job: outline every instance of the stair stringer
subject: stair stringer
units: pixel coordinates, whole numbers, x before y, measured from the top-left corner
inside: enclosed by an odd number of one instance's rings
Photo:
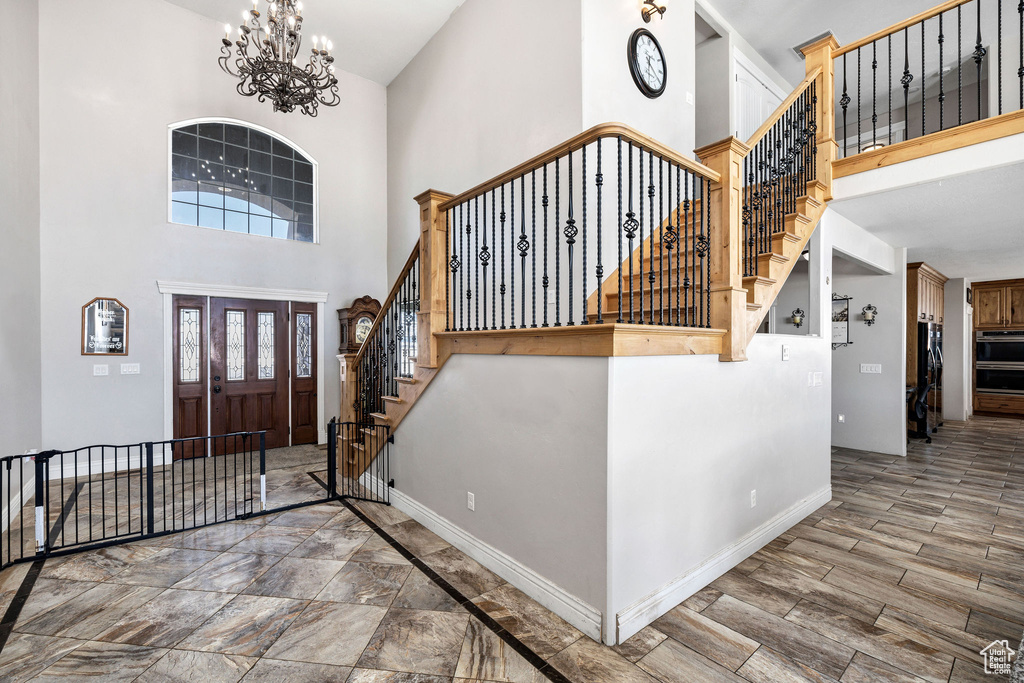
[[[772,242],[772,253],[759,256],[759,276],[744,278],[748,304],[745,347],[749,345],[792,271],[827,208],[825,198],[826,186],[817,180],[808,183],[806,195],[797,200],[798,213],[787,215],[785,219],[785,231],[774,236]]]

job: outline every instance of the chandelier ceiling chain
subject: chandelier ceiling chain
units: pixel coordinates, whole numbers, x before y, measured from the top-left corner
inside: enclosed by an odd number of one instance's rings
[[[226,34],[222,41],[221,55],[218,60],[222,69],[239,80],[236,90],[242,95],[250,97],[255,96],[262,102],[268,99],[273,102],[275,111],[291,112],[298,108],[306,115],[317,116],[318,105],[333,106],[339,105],[338,81],[334,74],[334,58],[330,53],[334,45],[324,37],[312,36],[313,46],[308,64],[299,67],[298,56],[301,44],[302,14],[302,3],[295,0],[277,0],[269,3],[266,25],[262,25],[257,7],[259,0],[253,0],[253,9],[242,11],[243,23],[237,28],[237,41],[231,42],[231,25],[225,25]]]

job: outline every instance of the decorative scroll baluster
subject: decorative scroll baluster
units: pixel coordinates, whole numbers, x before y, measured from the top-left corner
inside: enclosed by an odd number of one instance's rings
[[[479,266],[480,262],[478,258],[474,260],[474,287],[467,291],[467,310],[471,301],[474,307],[473,311],[474,321],[473,329],[479,330],[479,295],[474,302],[472,297],[472,293],[475,288],[479,292]],[[473,230],[474,226],[478,228],[479,224],[479,196],[474,199],[474,220],[472,224],[469,222],[469,218],[467,215],[467,247],[471,236],[474,238],[474,254],[479,254],[479,229]]]
[[[862,152],[862,118],[861,105],[862,101],[861,74],[861,48],[857,48],[857,153]]]
[[[962,5],[957,5],[958,45],[957,53],[958,93],[958,125],[962,125],[963,121],[962,73],[963,54],[962,43]]]
[[[668,324],[673,325],[673,313],[671,297],[673,268],[672,267],[672,252],[676,239],[676,229],[671,222],[672,206],[672,190],[671,179],[672,165],[669,163],[668,180],[667,203],[669,210],[667,219],[668,224],[663,233],[663,240],[667,254],[668,289],[669,293],[668,310]],[[664,288],[662,292],[664,296]]]
[[[843,55],[843,88],[842,95],[840,99],[840,105],[842,110],[843,126],[843,157],[848,156],[847,114],[848,107],[851,101],[848,93],[847,80],[847,56],[845,52]]]
[[[515,321],[515,253],[517,249],[517,244],[515,232],[515,181],[514,179],[509,182],[510,192],[510,253],[511,257],[510,270],[510,311],[509,326],[512,330],[516,328]]]
[[[451,290],[450,285],[452,277],[445,277],[445,288],[446,292],[445,297],[446,302],[445,311],[446,326],[445,331],[452,331],[451,320],[451,308],[448,304],[451,300]],[[450,239],[450,217],[452,209],[445,210],[445,254],[448,254],[450,249],[449,243]],[[455,258],[454,251],[451,251],[452,257],[452,263]]]
[[[491,297],[492,301],[491,310],[491,324],[490,329],[497,329],[497,266],[491,270]],[[491,189],[491,244],[496,246],[496,228],[497,224],[496,217],[496,198],[495,189]]]
[[[459,305],[458,328],[460,331],[465,329],[465,322],[463,304],[463,297],[465,290],[463,283],[463,270],[461,267],[461,260],[465,253],[462,246],[462,232],[461,228],[464,206],[460,204],[459,209],[459,225],[457,229],[459,237],[459,260],[455,264],[455,269],[458,273],[459,279]]]
[[[1002,114],[1003,87],[1002,70],[1003,59],[1002,40],[1002,25],[1003,17],[1002,0],[996,0],[997,26],[997,68],[996,68],[998,83],[997,116]]]
[[[900,81],[903,87],[904,93],[904,109],[905,135],[909,135],[909,87],[914,78],[909,68],[909,27],[904,29],[905,57],[905,67]]]
[[[525,329],[526,325],[527,306],[526,303],[526,266],[527,256],[530,249],[530,243],[526,234],[525,185],[525,176],[520,176],[521,218],[521,231],[517,248],[520,253],[521,261],[521,322],[520,327]]]
[[[487,195],[483,194],[483,209],[484,223],[482,232],[483,236],[483,245],[479,256],[481,265],[483,266],[483,294],[482,298],[483,314],[483,329],[487,329],[487,277],[489,261],[491,257],[487,243],[486,218],[487,220]]]
[[[663,171],[664,160],[659,157],[658,172],[659,181],[658,190],[658,209],[659,267],[658,277],[659,299],[659,325],[664,325],[664,283],[663,279],[664,269],[664,229],[662,226],[662,217],[664,216]]]
[[[623,264],[623,245],[622,241],[624,228],[623,215],[622,184],[622,139],[619,135],[617,138],[617,159],[618,181],[618,218],[617,225],[618,263]],[[623,309],[622,302],[622,274],[620,270],[618,278],[618,316],[616,322],[623,323],[624,321],[622,314]]]
[[[877,55],[877,42],[872,42],[872,95],[873,99],[872,104],[872,147],[877,144],[877,78],[877,70],[878,66]]]
[[[638,324],[644,324],[644,283],[645,277],[643,253],[644,237],[644,198],[641,187],[644,188],[644,175],[643,150],[641,147],[638,151],[639,181],[638,186],[639,216],[640,267],[639,288],[639,317]],[[634,296],[634,283],[631,277],[630,284],[630,293],[631,301]]]
[[[688,174],[688,182],[684,183],[685,196],[683,201],[684,231],[683,257],[684,261],[683,302],[683,308],[685,317],[684,324],[688,326],[691,324],[690,291],[692,282],[691,275],[691,269],[696,267],[696,254],[690,255],[690,243],[691,232],[690,209],[691,205],[690,196],[690,186],[697,176]],[[693,223],[694,231],[696,228],[696,219]],[[695,239],[692,245],[696,246]]]
[[[977,120],[982,120],[982,106],[981,81],[982,65],[987,52],[982,43],[981,16],[981,0],[975,0],[977,9],[977,31],[976,44],[973,56],[977,69]]]
[[[601,325],[604,321],[602,313],[603,309],[603,293],[602,284],[604,280],[604,273],[602,255],[602,219],[604,208],[602,197],[603,189],[602,156],[602,140],[597,140],[597,170],[595,178],[597,197],[597,254],[596,277],[598,286],[597,309],[597,316],[596,323]],[[584,288],[584,295],[587,289]]]
[[[679,325],[683,324],[681,306],[681,296],[680,263],[683,259],[683,252],[676,257],[676,269],[675,278],[676,286],[675,290],[676,294],[676,324]],[[681,190],[681,180],[682,170],[680,166],[676,166],[676,200],[675,209],[676,215],[677,243],[678,241],[678,231],[683,230],[680,218]],[[685,244],[680,248],[685,250]],[[683,237],[685,243],[685,231]],[[673,205],[670,200],[670,207]]]
[[[555,293],[555,327],[561,326],[560,312],[561,294],[560,284],[561,276],[560,262],[561,246],[561,225],[560,202],[560,159],[556,159],[555,164],[555,227],[554,231],[555,239],[555,278],[556,282]]]
[[[1019,49],[1019,67],[1017,72],[1019,84],[1019,107],[1024,109],[1024,0],[1020,0],[1017,7],[1019,22],[1019,39],[1018,43]]]
[[[568,311],[567,326],[573,326],[575,323],[573,315],[573,249],[578,231],[575,224],[573,205],[573,178],[572,151],[570,150],[567,163],[568,169],[568,213],[566,225],[563,231],[566,238],[567,252]]]
[[[892,145],[892,130],[893,126],[892,113],[892,95],[893,75],[892,66],[893,62],[892,53],[892,34],[888,34],[888,77],[887,81],[888,89],[888,144]]]

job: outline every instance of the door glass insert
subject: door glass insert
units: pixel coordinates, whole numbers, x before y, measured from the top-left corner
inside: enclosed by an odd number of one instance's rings
[[[245,311],[237,310],[228,310],[226,314],[226,351],[227,381],[241,381],[245,379]]]
[[[258,312],[257,328],[258,340],[258,379],[274,379],[275,375],[275,321],[273,312]]]
[[[196,308],[181,308],[179,324],[180,332],[179,348],[180,366],[180,381],[184,383],[196,383],[200,381],[200,362],[199,329],[200,311]]]
[[[296,374],[298,378],[308,378],[312,376],[312,315],[308,313],[297,313],[296,318]]]

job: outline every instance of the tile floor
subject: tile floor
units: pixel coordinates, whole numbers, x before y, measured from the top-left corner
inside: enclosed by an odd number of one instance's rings
[[[982,671],[979,650],[997,638],[1019,643],[1024,625],[1024,422],[978,417],[968,424],[948,424],[930,445],[915,441],[907,458],[841,450],[832,453],[834,500],[616,649],[596,643],[394,508],[360,503],[361,511],[562,676],[575,682],[778,681],[994,681]],[[330,503],[47,561],[0,657],[0,678],[15,681],[88,678],[96,680],[327,681],[366,683],[540,682],[548,678],[473,614],[473,606],[458,603],[344,505]],[[5,609],[29,567],[22,564],[0,573],[0,608]]]

